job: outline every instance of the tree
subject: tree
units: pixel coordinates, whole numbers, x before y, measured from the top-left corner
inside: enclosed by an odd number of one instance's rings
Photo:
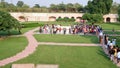
[[[82,19],[86,20],[91,23],[102,23],[103,22],[103,18],[101,14],[91,14],[87,13],[83,15]]]
[[[72,3],[68,3],[66,6],[66,11],[69,12],[73,12],[75,9]]]
[[[65,5],[62,1],[62,3],[58,4],[58,6],[57,6],[59,11],[61,12],[65,12]]]
[[[0,11],[0,31],[7,31],[8,33],[9,34],[10,34],[10,30],[14,28],[17,29],[18,29],[19,33],[21,28],[21,27],[20,23],[7,12]]]
[[[94,0],[92,1],[88,1],[88,5],[87,5],[89,13],[96,14],[106,14],[110,13],[110,11],[112,4],[113,0]]]
[[[75,12],[79,12],[83,11],[83,6],[78,3],[76,3],[74,4]]]
[[[40,8],[40,5],[38,4],[36,4],[32,7],[35,8]]]
[[[17,7],[23,7],[24,3],[23,1],[18,1],[17,3]]]
[[[111,11],[111,13],[116,13],[114,14],[118,13],[118,8],[119,4],[115,2],[112,4]]]
[[[57,5],[53,4],[51,4],[49,8],[50,8],[51,11],[53,11],[57,12],[58,10],[58,9]]]
[[[24,3],[23,8],[29,8],[29,5],[25,4]]]
[[[118,7],[118,19],[120,22],[120,4]]]
[[[1,0],[0,5],[1,8],[5,8],[6,7],[6,3],[8,3],[3,0]]]

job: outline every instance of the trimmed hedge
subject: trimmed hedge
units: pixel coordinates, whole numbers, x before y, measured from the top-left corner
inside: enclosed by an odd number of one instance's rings
[[[60,16],[57,20],[56,18],[56,21],[60,22],[58,21],[69,22],[74,22],[76,20],[74,18],[70,18],[66,17],[62,18]]]
[[[22,23],[22,27],[25,28],[35,27],[44,26],[44,24],[34,23]]]

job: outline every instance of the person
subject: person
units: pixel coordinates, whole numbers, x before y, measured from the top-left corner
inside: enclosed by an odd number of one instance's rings
[[[117,58],[117,63],[119,63],[120,61],[120,48],[118,49]]]
[[[116,43],[116,39],[112,39],[112,43],[115,47]]]
[[[114,52],[115,50],[114,55],[114,59],[115,61],[117,57],[118,47],[117,46],[114,46]]]
[[[108,51],[110,48],[110,44],[111,42],[109,38],[108,37],[107,45]]]
[[[112,30],[113,34],[115,31],[114,27]]]
[[[99,41],[102,45],[103,41],[102,43],[103,37],[103,31],[100,31],[99,36]]]
[[[83,26],[83,32],[85,36],[87,32],[86,26]]]
[[[71,32],[72,30],[70,27],[69,30],[69,34],[73,33]]]
[[[110,60],[113,61],[114,59],[114,52],[115,54],[114,48],[115,47],[111,46],[109,52],[110,56]]]
[[[40,33],[44,32],[42,31],[42,27],[40,27],[39,30]]]
[[[105,33],[104,36],[104,44],[107,45],[107,37]]]
[[[66,28],[63,28],[63,34],[66,34]]]

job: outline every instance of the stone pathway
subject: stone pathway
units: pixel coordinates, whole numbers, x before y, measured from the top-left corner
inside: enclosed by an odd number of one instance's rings
[[[36,65],[36,68],[59,68],[59,65],[47,64],[48,65],[44,64],[40,64]]]
[[[86,44],[82,43],[84,44],[78,43],[61,43],[49,42],[40,42],[37,44],[44,45],[53,45],[66,46],[100,46],[100,44]]]

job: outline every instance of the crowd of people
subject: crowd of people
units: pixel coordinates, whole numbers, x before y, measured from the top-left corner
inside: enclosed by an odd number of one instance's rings
[[[117,44],[116,46],[116,39],[109,40],[111,39],[106,35],[104,37],[104,43],[106,50],[107,48],[108,56],[110,57],[111,61],[115,61],[113,62],[118,63],[120,62],[120,46],[119,48]]]
[[[86,34],[90,34],[88,33],[93,34],[94,34],[98,36],[99,38],[100,43],[103,43],[102,40],[104,41],[105,48],[106,48],[108,52],[108,56],[110,57],[111,61],[117,60],[116,61],[116,63],[119,63],[120,61],[120,46],[119,48],[116,44],[116,39],[109,40],[111,39],[106,35],[103,34],[103,31],[101,27],[97,25],[91,24],[92,25],[82,24],[72,25],[68,26],[56,25],[55,24],[49,25],[47,24],[42,27],[40,27],[39,32],[45,34],[78,34],[83,33],[85,35]]]
[[[57,25],[54,24],[50,25],[47,24],[42,27],[40,27],[39,32],[45,34],[78,34],[83,33],[84,35],[87,34],[96,34],[98,30],[99,31],[101,28],[98,26],[93,24],[89,25],[85,24],[80,24],[67,26]]]

